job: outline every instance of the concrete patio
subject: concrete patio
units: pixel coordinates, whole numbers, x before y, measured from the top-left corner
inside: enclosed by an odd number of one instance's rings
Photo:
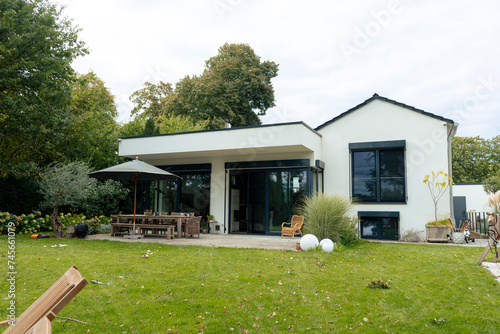
[[[177,238],[168,240],[164,237],[150,236],[146,236],[140,239],[126,239],[121,236],[112,236],[109,234],[88,235],[87,239],[92,240],[109,240],[125,242],[140,242],[159,243],[173,245],[191,245],[215,247],[244,248],[255,248],[281,250],[295,250],[297,242],[300,242],[300,236],[293,239],[284,236],[282,240],[280,236],[248,235],[230,234],[200,234],[200,238],[194,237],[177,239]]]

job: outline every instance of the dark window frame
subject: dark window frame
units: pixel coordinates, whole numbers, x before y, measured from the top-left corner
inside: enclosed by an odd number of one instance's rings
[[[381,240],[399,240],[400,236],[399,230],[400,226],[400,213],[391,211],[379,211],[381,212],[373,211],[358,211],[359,227],[359,233],[360,237],[364,239]],[[363,234],[363,224],[365,219],[377,220],[376,232],[378,234],[374,237],[367,235]],[[382,229],[383,219],[389,219],[395,221],[395,230],[394,237],[384,237]]]
[[[375,156],[375,170],[376,174],[374,178],[376,183],[375,185],[376,199],[374,200],[363,200],[357,199],[358,203],[369,204],[407,204],[408,199],[407,190],[406,152],[406,140],[398,140],[394,141],[369,142],[359,143],[349,143],[350,157],[350,170],[351,174],[350,179],[350,191],[351,199],[355,199],[354,193],[355,171],[354,152],[374,152]],[[403,167],[402,165],[404,183],[403,184],[403,200],[383,200],[381,193],[381,180],[384,178],[381,176],[380,155],[381,152],[395,151],[396,150],[402,150],[403,160]]]

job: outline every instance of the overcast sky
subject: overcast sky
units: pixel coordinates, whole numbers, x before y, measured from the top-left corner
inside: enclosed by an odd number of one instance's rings
[[[490,138],[500,134],[500,40],[500,2],[495,0],[415,1],[402,0],[394,1],[365,0],[361,1],[226,0],[58,0],[66,8],[63,13],[82,29],[80,36],[90,49],[90,54],[74,61],[74,67],[80,74],[93,70],[107,85],[116,99],[121,123],[130,120],[131,103],[128,96],[142,87],[145,81],[156,83],[160,80],[174,84],[187,75],[200,75],[205,61],[218,53],[218,48],[225,43],[248,43],[263,60],[270,60],[279,64],[278,76],[272,81],[275,91],[276,105],[262,118],[263,124],[301,120],[315,127],[371,97],[374,93],[451,119],[460,124],[458,135]]]

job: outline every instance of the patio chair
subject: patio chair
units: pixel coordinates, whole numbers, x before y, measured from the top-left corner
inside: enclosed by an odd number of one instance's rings
[[[15,319],[15,326],[10,325],[3,333],[13,333],[20,334],[29,333],[33,334],[40,333],[51,333],[51,323],[56,316],[68,302],[72,300],[88,283],[86,279],[82,277],[76,267],[74,265],[47,290],[25,311],[21,315]],[[1,321],[0,325],[8,325],[10,321]]]
[[[298,234],[302,237],[302,233],[301,229],[303,225],[304,217],[300,215],[293,215],[290,223],[284,222],[282,224],[282,228],[281,237],[282,239],[284,235],[288,235],[291,236],[294,240],[294,236]],[[289,225],[289,227],[288,227],[284,225]]]
[[[201,216],[197,216],[197,217],[187,219],[185,223],[185,235],[186,237],[193,236],[197,234],[199,239],[200,235],[200,228]]]

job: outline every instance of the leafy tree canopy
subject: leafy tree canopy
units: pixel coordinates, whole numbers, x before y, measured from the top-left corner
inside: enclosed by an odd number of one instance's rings
[[[490,139],[485,139],[477,136],[475,137],[454,137],[452,141],[452,162],[453,178],[456,183],[482,183],[500,171],[500,135]]]
[[[52,161],[55,143],[63,136],[59,130],[67,125],[68,112],[66,107],[71,94],[71,83],[74,74],[71,63],[74,59],[88,52],[78,37],[79,29],[73,26],[71,20],[62,17],[60,8],[46,0],[25,1],[21,0],[1,0],[0,5],[0,145],[2,149],[0,153],[0,175],[13,170],[19,165],[30,163],[43,164]]]
[[[101,79],[97,77],[95,73],[90,72],[87,74],[78,74],[72,85],[71,101],[69,107],[70,112],[68,120],[71,126],[64,129],[65,139],[58,151],[60,155],[66,158],[66,160],[82,160],[87,162],[92,167],[96,169],[101,169],[117,163],[119,158],[116,153],[118,149],[118,126],[114,119],[118,116],[114,101],[114,97]]]
[[[150,135],[175,133],[205,130],[208,125],[208,121],[203,121],[195,122],[190,116],[182,116],[170,115],[171,116],[161,115],[160,117],[144,119],[141,117],[137,117],[133,120],[120,126],[119,135],[121,137],[128,137]]]
[[[219,50],[219,54],[206,61],[205,69],[200,76],[187,76],[178,82],[173,90],[170,84],[161,82],[156,85],[146,82],[144,88],[132,94],[131,99],[136,105],[131,114],[141,117],[154,117],[156,121],[161,116],[168,118],[174,115],[188,116],[195,122],[208,121],[208,129],[222,128],[227,122],[234,126],[258,125],[262,123],[257,115],[265,115],[266,111],[275,105],[274,90],[270,79],[277,77],[278,65],[271,61],[261,61],[252,48],[246,44],[230,44],[226,43]]]

